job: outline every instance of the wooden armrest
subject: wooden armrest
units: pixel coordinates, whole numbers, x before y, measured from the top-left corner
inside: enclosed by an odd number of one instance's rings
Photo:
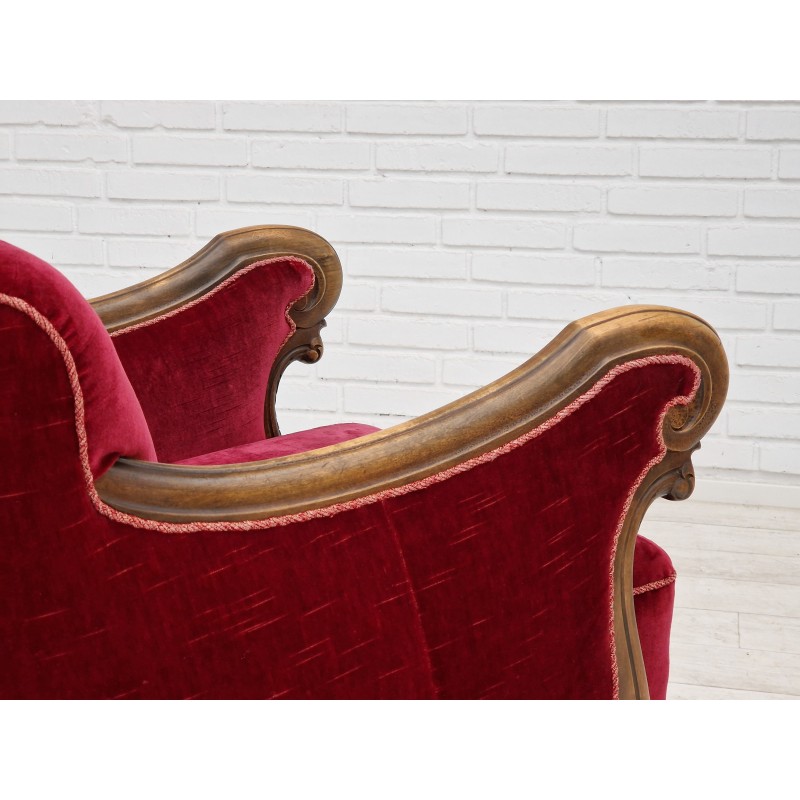
[[[175,523],[262,520],[323,508],[406,485],[440,473],[496,449],[547,422],[588,391],[618,365],[658,355],[685,356],[699,368],[700,384],[690,405],[674,406],[665,416],[663,426],[664,457],[650,469],[636,489],[618,533],[613,572],[613,624],[617,653],[620,698],[647,698],[647,680],[638,637],[633,600],[633,561],[635,540],[643,514],[657,496],[683,500],[695,486],[690,456],[718,415],[727,391],[728,368],[721,342],[711,327],[693,314],[664,307],[628,306],[589,316],[566,327],[549,345],[521,366],[486,387],[422,417],[390,429],[326,448],[261,462],[207,467],[190,467],[121,459],[95,484],[101,500],[116,509],[136,517]]]
[[[691,453],[716,418],[727,391],[728,371],[724,350],[715,331],[699,317],[683,311],[658,306],[627,306],[592,315],[567,326],[549,345],[518,368],[489,385],[424,416],[392,428],[331,447],[265,461],[234,465],[194,467],[121,459],[96,484],[101,498],[116,509],[149,519],[176,522],[268,519],[339,503],[422,479],[503,445],[548,420],[582,394],[619,363],[657,354],[681,354],[693,360],[701,370],[701,384],[692,407],[675,409],[667,417],[664,434],[669,452],[662,463],[669,463],[674,485],[658,484],[661,495],[688,496],[694,479],[688,466]]]
[[[314,286],[307,295],[293,306],[289,312],[297,328],[279,352],[271,368],[265,401],[265,426],[267,437],[280,434],[275,411],[275,399],[280,378],[289,364],[297,359],[311,364],[321,358],[323,347],[320,332],[325,325],[325,318],[338,300],[342,283],[341,263],[333,247],[324,239],[311,231],[291,226],[267,226],[243,228],[219,234],[198,252],[179,265],[160,275],[119,291],[89,300],[110,334],[168,313],[199,299],[240,270],[258,261],[282,255],[292,255],[302,258],[312,267],[315,277]]]

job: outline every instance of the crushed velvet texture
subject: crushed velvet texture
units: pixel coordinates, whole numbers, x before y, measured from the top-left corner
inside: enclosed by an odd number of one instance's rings
[[[321,448],[364,436],[380,430],[376,427],[357,423],[340,423],[292,433],[240,446],[206,454],[178,462],[187,465],[214,465],[231,464],[270,459]]]
[[[148,460],[156,460],[153,444],[140,404],[128,378],[120,364],[109,336],[95,312],[69,281],[56,270],[36,257],[6,242],[0,241],[0,295],[24,301],[53,325],[63,339],[74,360],[83,394],[91,471],[98,478],[122,455]],[[42,340],[44,351],[54,347],[43,331],[32,324],[28,316],[2,302],[0,297],[0,448],[6,452],[1,457],[3,482],[0,492],[5,491],[14,483],[16,461],[8,459],[5,440],[11,428],[28,428],[37,411],[36,405],[51,406],[59,400],[40,390],[47,382],[43,362],[37,361],[36,350],[28,350],[30,340]],[[74,412],[53,424],[74,425]],[[30,380],[38,375],[39,381],[23,382],[26,371]],[[19,453],[19,458],[30,459],[33,454]]]
[[[648,681],[650,698],[654,700],[666,699],[669,670],[669,646],[675,591],[675,570],[667,553],[653,542],[640,535],[636,543],[633,580],[635,594],[634,600],[637,624]]]
[[[113,340],[123,365],[140,399],[160,462],[172,462],[264,439],[264,402],[269,373],[277,353],[293,329],[287,317],[287,307],[302,296],[313,286],[313,273],[309,265],[297,257],[272,258],[251,269],[243,270],[197,303],[165,317],[155,323],[115,333]]]
[[[73,395],[61,354],[39,328],[16,310],[0,307],[3,369],[14,378],[2,384],[3,445],[0,455],[4,480],[0,498],[0,532],[4,556],[0,563],[0,630],[6,653],[0,664],[0,697],[209,697],[605,698],[615,696],[610,577],[616,526],[632,488],[648,461],[659,454],[658,420],[666,403],[692,386],[693,372],[684,364],[652,364],[623,373],[565,419],[514,450],[427,487],[340,510],[332,515],[259,530],[168,534],[109,519],[91,497],[79,456]],[[163,440],[173,457],[199,447],[200,434],[218,443],[213,423],[221,424],[224,392],[201,404],[203,394],[183,372],[172,382],[150,386],[177,415],[176,402],[185,390],[198,431]],[[169,324],[169,334],[151,343],[150,355],[178,340],[191,349],[197,369],[199,342],[213,344],[207,362],[222,366],[213,331],[237,320],[213,314],[216,323],[195,338],[181,314],[136,334]],[[250,422],[240,424],[236,436],[254,442]],[[224,360],[239,365],[236,336]],[[126,455],[137,455],[134,439],[115,448]],[[249,351],[248,366],[262,362]],[[204,373],[210,391],[215,375]]]

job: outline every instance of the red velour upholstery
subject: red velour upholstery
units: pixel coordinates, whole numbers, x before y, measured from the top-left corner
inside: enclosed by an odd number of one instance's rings
[[[216,465],[240,463],[252,461],[264,460],[325,447],[369,434],[380,430],[375,427],[358,423],[342,423],[315,428],[276,437],[183,460],[177,463],[188,465]]]
[[[87,304],[45,264],[7,245],[0,249],[0,513],[0,636],[6,648],[0,663],[0,697],[49,698],[295,697],[344,698],[610,698],[618,695],[612,622],[612,570],[619,525],[638,481],[663,454],[661,423],[665,407],[692,391],[698,370],[682,356],[660,356],[620,365],[555,418],[506,446],[412,485],[287,517],[247,522],[163,523],[121,514],[101,502],[93,479],[118,456],[155,457],[141,412],[102,326]],[[283,315],[285,298],[303,293],[305,271],[288,261],[281,302],[273,301],[253,270],[236,284],[253,279],[255,301],[240,316],[225,289],[189,309],[116,338],[157,428],[156,448],[176,459],[259,440],[264,381],[261,358],[276,353],[289,328],[268,320],[263,305]],[[154,362],[152,381],[146,376],[146,351]],[[251,340],[244,337],[248,314],[254,324]],[[181,372],[181,347],[191,355]],[[233,419],[232,433],[223,430],[227,414]],[[239,379],[244,385],[241,400],[233,389]],[[203,377],[193,382],[188,363]],[[162,402],[168,422],[157,419]]]
[[[9,427],[28,427],[35,416],[34,402],[49,406],[58,400],[40,391],[47,382],[43,364],[38,363],[33,351],[27,349],[31,339],[40,340],[45,350],[55,347],[42,329],[32,325],[29,317],[7,303],[25,304],[58,331],[68,349],[82,389],[89,458],[92,474],[99,478],[122,454],[146,460],[155,460],[153,442],[138,399],[125,372],[120,364],[105,328],[93,309],[67,279],[39,258],[0,240],[0,302],[3,295],[8,299],[0,304],[0,435],[4,438]],[[15,481],[15,456],[20,459],[30,458],[30,453],[2,453],[3,492]],[[40,386],[25,386],[25,371],[40,378]],[[74,410],[69,417],[51,424],[74,424]],[[47,437],[42,440],[42,456],[47,454]]]
[[[633,580],[636,617],[651,699],[666,699],[669,670],[669,644],[673,611],[676,573],[670,558],[664,550],[647,538],[639,536],[636,543]]]
[[[134,327],[114,333],[113,341],[123,365],[141,401],[160,462],[172,462],[215,451],[264,439],[264,401],[269,372],[278,352],[294,329],[286,311],[314,285],[312,268],[300,259],[286,256],[270,259],[241,270],[199,301],[141,327]]]

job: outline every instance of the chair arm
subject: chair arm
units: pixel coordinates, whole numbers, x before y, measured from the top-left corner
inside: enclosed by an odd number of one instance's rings
[[[119,291],[91,299],[91,304],[112,336],[125,330],[166,316],[203,298],[222,283],[250,265],[266,259],[283,256],[298,256],[312,267],[314,274],[314,285],[310,292],[292,306],[288,313],[297,328],[280,350],[271,366],[265,400],[265,430],[268,437],[280,434],[275,411],[275,399],[280,378],[289,364],[297,359],[311,364],[321,358],[323,347],[320,332],[325,325],[325,318],[338,300],[342,283],[341,264],[335,251],[327,241],[313,232],[298,227],[266,225],[239,229],[219,234],[198,252],[179,265],[160,275]]]
[[[234,465],[195,467],[121,459],[96,484],[101,498],[112,507],[147,519],[173,522],[263,520],[337,504],[418,481],[493,450],[546,422],[593,386],[616,365],[658,354],[680,354],[692,360],[701,371],[701,384],[691,408],[675,407],[666,418],[664,434],[672,483],[659,484],[659,495],[682,499],[691,493],[694,478],[688,466],[691,453],[714,421],[726,396],[728,380],[727,360],[716,332],[698,316],[674,309],[654,306],[626,306],[595,314],[570,324],[543,350],[516,369],[482,389],[412,421],[361,438],[317,450],[270,460]]]
[[[647,698],[647,679],[636,627],[633,597],[633,553],[638,529],[644,513],[655,498],[685,499],[695,486],[690,454],[717,417],[727,391],[728,366],[720,340],[708,324],[692,314],[664,307],[630,306],[599,313],[570,324],[549,345],[517,369],[484,388],[413,421],[342,444],[267,461],[222,466],[192,467],[120,459],[95,485],[101,512],[135,527],[177,532],[271,527],[326,516],[405,494],[492,461],[507,443],[512,448],[553,427],[613,384],[616,377],[642,365],[692,365],[698,381],[692,393],[675,386],[660,425],[661,450],[644,468],[622,507],[614,540],[612,580],[612,622],[617,649],[619,697]],[[590,425],[599,429],[620,418],[629,404],[648,393],[644,390],[615,401]],[[608,475],[575,475],[584,487],[607,480]],[[619,446],[637,432],[623,425]],[[582,453],[596,448],[591,436]],[[532,483],[538,481],[535,470],[528,477]]]

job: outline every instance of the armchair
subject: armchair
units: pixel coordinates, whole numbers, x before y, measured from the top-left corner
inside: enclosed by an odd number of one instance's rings
[[[685,498],[695,483],[689,457],[720,411],[727,387],[727,367],[720,341],[709,325],[690,313],[654,306],[627,306],[574,321],[540,352],[495,383],[431,413],[383,431],[367,425],[343,424],[280,436],[274,402],[279,379],[291,360],[314,362],[322,355],[321,329],[341,290],[341,268],[334,250],[318,235],[296,228],[266,226],[223,233],[185,263],[151,280],[87,303],[57,270],[10,244],[0,243],[0,504],[0,626],[7,653],[0,666],[0,697],[107,698],[642,698],[665,696],[674,573],[667,554],[636,534],[643,515],[655,497]]]

